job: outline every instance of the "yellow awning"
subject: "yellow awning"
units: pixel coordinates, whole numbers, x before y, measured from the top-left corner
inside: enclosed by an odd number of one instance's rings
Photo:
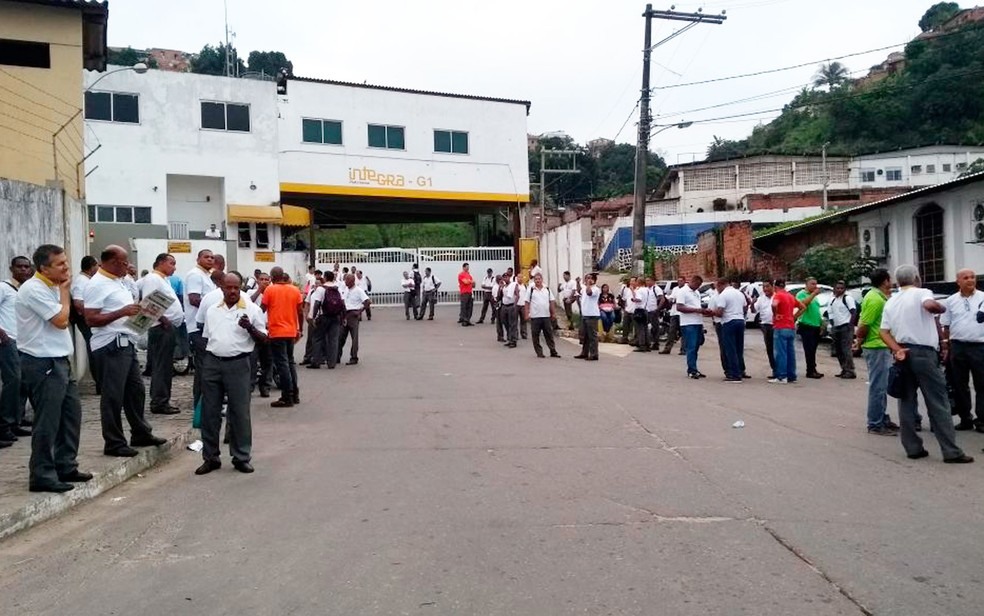
[[[281,225],[288,227],[308,227],[311,223],[311,211],[304,207],[288,205],[281,205],[282,217]]]
[[[276,206],[234,205],[230,203],[227,207],[227,220],[230,222],[244,222],[267,223],[280,224],[284,217],[280,207]]]

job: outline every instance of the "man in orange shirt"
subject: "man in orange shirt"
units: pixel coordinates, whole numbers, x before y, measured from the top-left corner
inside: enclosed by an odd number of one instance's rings
[[[273,362],[279,377],[282,398],[272,403],[271,407],[280,408],[290,407],[300,402],[296,368],[294,357],[294,345],[303,335],[304,314],[303,307],[303,298],[298,288],[292,285],[281,267],[274,267],[271,271],[272,284],[263,292],[263,308],[266,312],[268,323],[268,338],[273,357]]]
[[[464,262],[462,271],[459,273],[458,278],[460,297],[460,304],[459,323],[463,326],[472,326],[471,319],[473,311],[473,298],[474,280],[469,272],[469,264]]]

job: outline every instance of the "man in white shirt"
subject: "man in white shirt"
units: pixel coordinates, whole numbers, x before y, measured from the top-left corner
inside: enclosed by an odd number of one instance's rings
[[[528,337],[528,322],[525,308],[528,303],[529,297],[529,291],[531,282],[525,282],[521,273],[517,281],[519,289],[519,297],[517,300],[517,321],[521,339],[526,340]]]
[[[555,299],[550,290],[544,286],[542,273],[534,277],[533,284],[529,290],[529,297],[526,307],[526,318],[530,323],[533,345],[537,358],[545,358],[540,341],[541,331],[552,358],[559,358],[560,354],[556,350],[552,325],[552,321],[555,317]]]
[[[359,363],[358,351],[359,347],[359,325],[361,314],[370,306],[371,302],[369,297],[364,290],[356,286],[356,277],[350,274],[345,277],[345,288],[343,296],[346,310],[344,317],[338,351],[339,359],[347,339],[351,335],[350,359],[345,365],[355,365]]]
[[[500,318],[502,319],[506,338],[505,346],[508,348],[516,348],[518,336],[518,304],[520,296],[520,286],[518,282],[511,279],[510,273],[508,272],[502,276],[504,284],[502,290],[502,307],[500,313]]]
[[[313,369],[320,369],[321,363],[326,363],[329,369],[335,369],[339,359],[339,341],[342,325],[342,318],[344,314],[344,300],[336,283],[335,271],[329,271],[324,274],[324,283],[312,294],[311,301],[313,305],[314,327],[321,339],[320,343],[316,341],[312,361],[306,368]],[[340,307],[335,299],[336,297],[341,303]]]
[[[679,286],[674,292],[674,300],[679,316],[679,320],[683,343],[683,349],[687,358],[687,373],[689,378],[697,379],[706,377],[698,369],[698,356],[699,348],[703,343],[703,318],[705,311],[702,307],[698,290],[703,283],[702,277],[695,275],[688,284]]]
[[[403,278],[401,282],[401,287],[403,291],[403,302],[405,310],[405,316],[406,320],[411,320],[411,312],[416,313],[415,299],[416,291],[416,286],[413,279],[408,271],[402,272]]]
[[[534,279],[536,275],[542,275],[542,270],[537,259],[533,259],[530,264],[529,277],[529,284],[533,285],[532,284]]]
[[[664,292],[655,282],[654,277],[647,277],[646,281],[647,295],[646,299],[647,323],[647,332],[646,349],[651,350],[659,350],[658,342],[660,321],[660,310],[663,304]]]
[[[630,338],[634,337],[634,331],[636,315],[636,310],[644,310],[644,303],[637,291],[638,281],[637,277],[631,277],[626,285],[622,287],[619,296],[623,309],[622,324],[621,322],[622,337],[621,341],[624,345],[629,343]]]
[[[198,328],[197,321],[197,312],[202,298],[208,293],[216,288],[211,279],[211,273],[215,265],[215,255],[208,249],[199,251],[196,266],[185,275],[184,282],[184,296],[185,322],[188,333],[193,365],[204,352],[201,333]],[[193,381],[193,405],[201,398],[201,386],[199,373],[196,369]]]
[[[28,393],[34,413],[29,470],[29,490],[33,492],[66,492],[74,489],[72,484],[89,481],[93,475],[78,470],[77,457],[82,415],[79,391],[70,364],[73,347],[69,318],[71,307],[69,261],[63,248],[52,245],[42,245],[33,253],[34,276],[20,285],[15,306],[22,382]]]
[[[752,305],[752,311],[757,314],[760,329],[762,333],[769,363],[771,372],[769,379],[775,379],[775,371],[773,313],[772,303],[775,290],[772,281],[766,281],[762,283],[762,293]]]
[[[949,341],[949,357],[954,395],[954,408],[961,420],[955,430],[970,430],[975,428],[979,432],[984,432],[984,292],[977,290],[977,276],[973,270],[964,269],[957,272],[958,292],[948,297],[945,303],[947,311],[939,318],[943,327],[944,345]],[[972,401],[969,383],[972,374],[977,403],[973,407],[976,412],[976,421],[972,413]]]
[[[431,268],[426,268],[421,282],[423,300],[417,316],[417,320],[422,320],[429,307],[429,313],[428,320],[433,320],[437,296],[438,291],[442,283],[432,272]]]
[[[8,447],[20,436],[31,436],[31,431],[21,425],[24,418],[25,406],[21,393],[21,376],[20,357],[17,344],[17,326],[16,303],[18,290],[22,284],[32,277],[32,263],[27,257],[19,256],[13,258],[10,264],[11,277],[0,283],[0,379],[2,383],[0,394],[0,448]]]
[[[248,276],[244,282],[243,289],[248,295],[256,291],[258,284],[258,280],[262,272],[260,269],[255,269],[253,276]]]
[[[917,391],[922,392],[933,432],[940,446],[944,461],[948,463],[971,463],[973,458],[964,454],[955,441],[955,434],[945,379],[940,363],[938,325],[935,317],[946,312],[946,307],[933,299],[933,292],[919,287],[921,282],[917,267],[903,264],[896,269],[895,278],[901,290],[888,300],[884,307],[879,334],[897,362],[903,362],[906,375],[902,380],[901,395],[899,399],[900,433],[902,444],[909,459],[918,459],[929,455],[915,429],[918,413]]]
[[[364,291],[367,296],[371,295],[372,287],[371,280],[366,276],[362,270],[357,270],[353,269],[356,274],[356,284]],[[371,303],[365,307],[365,313],[367,320],[371,321],[372,316],[371,307]],[[415,306],[415,311],[419,304],[419,298]],[[415,276],[418,277],[420,276],[415,271]],[[418,284],[418,291],[419,289],[419,281]]]
[[[85,286],[98,269],[98,261],[90,255],[86,255],[81,259],[79,276],[73,276],[72,281],[71,293],[72,303],[71,322],[82,335],[86,345],[88,364],[90,373],[96,385],[96,395],[101,394],[99,374],[93,360],[90,342],[91,338],[91,331],[84,319],[83,295]]]
[[[494,322],[496,318],[496,312],[492,298],[492,293],[497,284],[492,268],[488,268],[484,279],[481,284],[483,298],[483,302],[480,317],[477,323],[483,323],[488,309],[492,306],[491,322]]]
[[[583,288],[579,283],[576,293],[580,299],[581,326],[580,331],[582,346],[580,354],[575,356],[576,359],[582,359],[595,362],[599,359],[598,340],[598,325],[600,318],[599,300],[601,291],[595,284],[596,279],[594,274],[585,274]]]
[[[712,311],[713,315],[720,319],[719,342],[724,356],[725,366],[725,383],[742,383],[743,379],[748,377],[744,372],[744,348],[745,310],[747,306],[747,297],[739,290],[732,286],[728,278],[722,278],[717,281],[718,295],[715,299],[715,307]]]
[[[126,324],[127,319],[140,313],[140,308],[122,281],[127,269],[128,252],[120,246],[110,245],[101,254],[99,270],[86,286],[83,299],[86,319],[93,332],[91,341],[94,359],[99,366],[102,392],[100,403],[101,420],[105,455],[119,457],[133,457],[138,453],[133,447],[158,446],[167,441],[153,435],[151,426],[144,418],[145,390],[136,353],[135,334]],[[128,447],[121,419],[122,409],[131,428],[131,439]]]
[[[323,338],[323,332],[319,332],[315,330],[314,317],[314,302],[312,298],[313,294],[323,285],[324,280],[322,270],[318,269],[315,272],[315,281],[308,287],[307,291],[304,295],[304,302],[303,306],[309,333],[305,343],[305,350],[301,365],[305,366],[310,365],[314,354],[314,346],[320,342]]]
[[[681,336],[681,327],[680,314],[677,308],[677,301],[676,297],[677,291],[687,285],[685,277],[680,277],[677,282],[677,286],[666,293],[666,301],[669,306],[669,310],[670,324],[666,344],[660,354],[670,354],[675,343]],[[682,346],[678,354],[684,354],[685,350]]]
[[[505,335],[505,325],[503,321],[502,299],[504,286],[504,276],[496,276],[491,298],[492,306],[492,320],[495,324],[495,328],[498,342],[502,343],[506,342]]]
[[[176,262],[173,256],[164,252],[157,256],[153,265],[154,271],[141,279],[140,298],[146,298],[157,291],[172,301],[170,305],[148,332],[148,362],[151,367],[150,412],[156,414],[175,414],[181,411],[170,404],[173,374],[174,353],[176,345],[176,333],[184,321],[184,313],[175,293],[167,278],[173,274],[176,268]]]
[[[205,230],[204,234],[207,239],[221,239],[222,234],[220,230],[218,229],[216,224],[210,224],[208,229]]]
[[[574,331],[573,316],[573,306],[577,300],[576,295],[578,283],[572,279],[569,271],[563,272],[563,281],[560,285],[560,294],[565,313],[568,323],[568,330]]]
[[[850,380],[856,379],[856,375],[853,354],[853,346],[858,312],[855,300],[846,293],[846,282],[838,281],[834,288],[834,295],[828,308],[828,315],[830,320],[833,351],[840,364],[841,372],[835,377]]]
[[[234,468],[243,473],[251,473],[255,471],[250,462],[252,437],[250,411],[250,357],[257,343],[264,343],[266,339],[265,321],[261,309],[241,295],[241,277],[231,273],[225,276],[221,284],[223,299],[218,305],[210,306],[205,317],[203,337],[208,341],[202,363],[203,381],[202,422],[201,432],[203,464],[195,471],[195,475],[204,475],[221,467],[219,436],[222,419],[223,400],[227,400],[226,417],[230,454]]]

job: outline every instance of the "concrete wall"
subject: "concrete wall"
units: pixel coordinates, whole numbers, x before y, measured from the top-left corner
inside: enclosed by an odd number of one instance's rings
[[[3,1],[0,5],[0,38],[49,43],[51,67],[46,69],[5,65],[0,73],[0,108],[4,121],[0,126],[0,176],[42,186],[54,178],[61,181],[69,195],[78,198],[84,196],[79,170],[82,153],[82,28],[81,11]],[[52,140],[57,151],[58,170],[56,175]]]
[[[0,179],[0,266],[5,274],[12,257],[22,255],[30,257],[40,244],[55,244],[65,248],[73,265],[73,274],[82,256],[87,255],[86,220],[83,203],[69,197],[63,200],[61,190],[12,180]]]
[[[594,270],[592,259],[592,236],[591,219],[583,218],[577,221],[559,227],[547,233],[541,238],[539,259],[545,275],[545,284],[555,291],[562,279],[563,271],[570,271],[572,279],[581,277]]]
[[[984,157],[984,147],[942,146],[932,146],[889,153],[867,155],[854,158],[851,162],[850,177],[851,185],[857,187],[899,187],[930,186],[956,179],[971,164],[979,158]],[[888,169],[897,169],[901,171],[901,180],[888,180]],[[874,173],[874,179],[864,179],[861,173],[866,170]]]

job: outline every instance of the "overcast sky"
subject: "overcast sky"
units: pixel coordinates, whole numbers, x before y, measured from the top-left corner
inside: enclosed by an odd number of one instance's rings
[[[640,95],[645,2],[632,0],[365,0],[228,0],[229,28],[236,33],[235,45],[244,57],[250,50],[281,50],[293,62],[296,75],[394,86],[531,100],[530,133],[563,130],[582,143],[600,136],[634,143],[637,112],[625,123]],[[658,87],[798,64],[901,43],[918,34],[918,21],[932,0],[717,0],[707,3],[675,2],[677,11],[728,12],[725,25],[699,25],[653,52],[652,86]],[[223,0],[170,0],[165,4],[134,0],[111,0],[108,43],[113,46],[173,48],[193,52],[224,39]],[[792,98],[792,92],[704,111],[691,110],[805,85],[817,69],[814,65],[771,75],[656,92],[653,109],[657,124],[722,117],[780,107]],[[652,148],[664,154],[670,164],[702,158],[712,137],[741,138],[769,115],[668,129],[656,136]],[[884,59],[889,50],[842,60],[857,75]],[[682,27],[677,22],[655,21],[654,42]],[[653,5],[657,9],[670,9],[669,3]]]

